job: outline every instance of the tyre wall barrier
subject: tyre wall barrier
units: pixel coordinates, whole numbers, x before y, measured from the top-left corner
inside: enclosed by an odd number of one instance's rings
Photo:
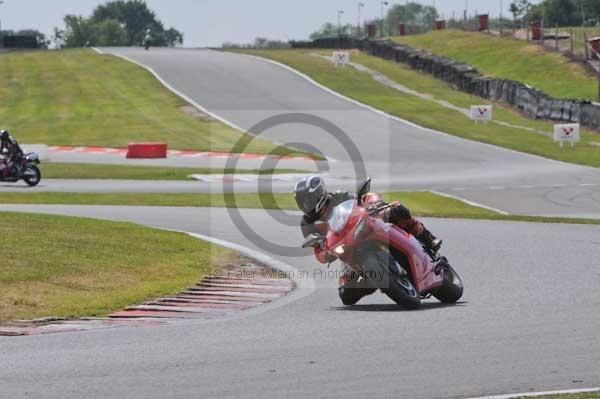
[[[167,144],[157,143],[131,143],[128,147],[127,158],[138,158],[148,159],[163,158],[167,158]]]
[[[458,90],[487,99],[511,105],[533,118],[565,122],[579,123],[584,126],[595,129],[600,128],[600,107],[588,100],[576,99],[556,99],[543,92],[523,83],[513,80],[487,77],[480,74],[476,68],[470,65],[461,63],[449,58],[437,56],[425,51],[416,49],[387,40],[356,39],[347,37],[320,39],[309,42],[291,42],[292,47],[299,48],[325,48],[329,49],[344,48],[356,48],[375,56],[405,64],[420,72],[429,74],[450,84]]]

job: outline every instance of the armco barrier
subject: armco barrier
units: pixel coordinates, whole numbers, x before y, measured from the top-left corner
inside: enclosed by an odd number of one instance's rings
[[[128,147],[127,158],[137,158],[146,159],[163,158],[167,158],[167,144],[157,143],[131,143]]]
[[[596,129],[600,127],[600,107],[587,100],[569,99],[555,99],[543,92],[520,82],[483,76],[473,66],[461,63],[445,57],[439,57],[425,51],[415,49],[387,40],[354,39],[347,37],[337,38],[321,39],[310,42],[292,43],[292,47],[319,48],[357,48],[375,56],[405,64],[418,71],[429,74],[452,85],[459,90],[487,99],[512,105],[533,118],[578,123],[584,126]]]

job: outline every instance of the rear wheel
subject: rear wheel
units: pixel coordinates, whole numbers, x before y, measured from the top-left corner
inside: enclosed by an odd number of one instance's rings
[[[25,170],[23,174],[23,179],[26,183],[27,184],[32,187],[37,185],[40,183],[41,179],[41,172],[37,166],[35,165],[28,165]]]
[[[462,280],[456,271],[448,263],[444,267],[444,281],[442,286],[432,294],[439,300],[444,303],[455,303],[462,297],[463,293],[463,284]]]
[[[399,305],[407,309],[415,309],[419,307],[421,302],[420,296],[406,272],[386,249],[380,248],[378,250],[370,251],[361,264],[366,277],[370,279],[378,288]]]

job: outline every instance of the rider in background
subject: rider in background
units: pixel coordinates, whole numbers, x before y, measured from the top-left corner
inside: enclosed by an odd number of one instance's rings
[[[325,234],[327,230],[327,225],[319,222],[326,222],[332,209],[345,201],[354,199],[354,195],[348,192],[339,191],[334,193],[328,193],[323,178],[315,175],[303,179],[295,185],[294,196],[299,207],[304,213],[301,224],[302,231],[305,237],[313,233],[321,235]],[[388,223],[392,223],[415,237],[429,250],[435,253],[441,248],[442,241],[438,239],[419,221],[411,216],[410,210],[398,202],[393,202],[391,206],[383,211],[381,217]],[[356,303],[363,297],[371,294],[377,290],[365,279],[361,279],[358,275],[347,268],[345,268],[340,279],[339,295],[344,305],[351,305]],[[315,252],[317,259],[322,263],[327,263],[337,259],[317,245]],[[369,205],[374,209],[380,208],[388,204],[381,199]]]
[[[144,46],[147,50],[149,48],[152,42],[152,38],[151,29],[147,28],[149,29],[146,29],[146,34],[144,38],[143,43]]]
[[[0,175],[6,177],[10,175],[15,167],[20,166],[20,161],[24,154],[16,139],[11,136],[8,131],[4,130],[0,132],[0,155],[5,156],[5,157],[0,164]]]

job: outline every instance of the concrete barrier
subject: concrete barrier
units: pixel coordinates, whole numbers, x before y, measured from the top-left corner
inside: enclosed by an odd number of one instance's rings
[[[588,100],[578,99],[556,99],[539,90],[520,82],[504,79],[483,76],[471,65],[463,64],[449,58],[439,57],[425,51],[415,49],[386,40],[364,40],[356,43],[358,48],[372,55],[406,64],[414,69],[431,75],[450,84],[457,89],[479,97],[511,105],[533,118],[578,123],[591,128],[600,128],[600,107]]]
[[[556,99],[541,91],[523,83],[507,79],[487,77],[479,73],[475,67],[444,57],[439,57],[427,52],[396,43],[388,39],[359,39],[347,37],[336,37],[303,42],[291,42],[292,47],[298,48],[345,49],[356,48],[378,57],[405,64],[418,71],[429,74],[450,84],[458,90],[487,99],[508,104],[523,112],[532,118],[577,123],[589,128],[600,129],[600,107],[588,100],[580,99]]]

